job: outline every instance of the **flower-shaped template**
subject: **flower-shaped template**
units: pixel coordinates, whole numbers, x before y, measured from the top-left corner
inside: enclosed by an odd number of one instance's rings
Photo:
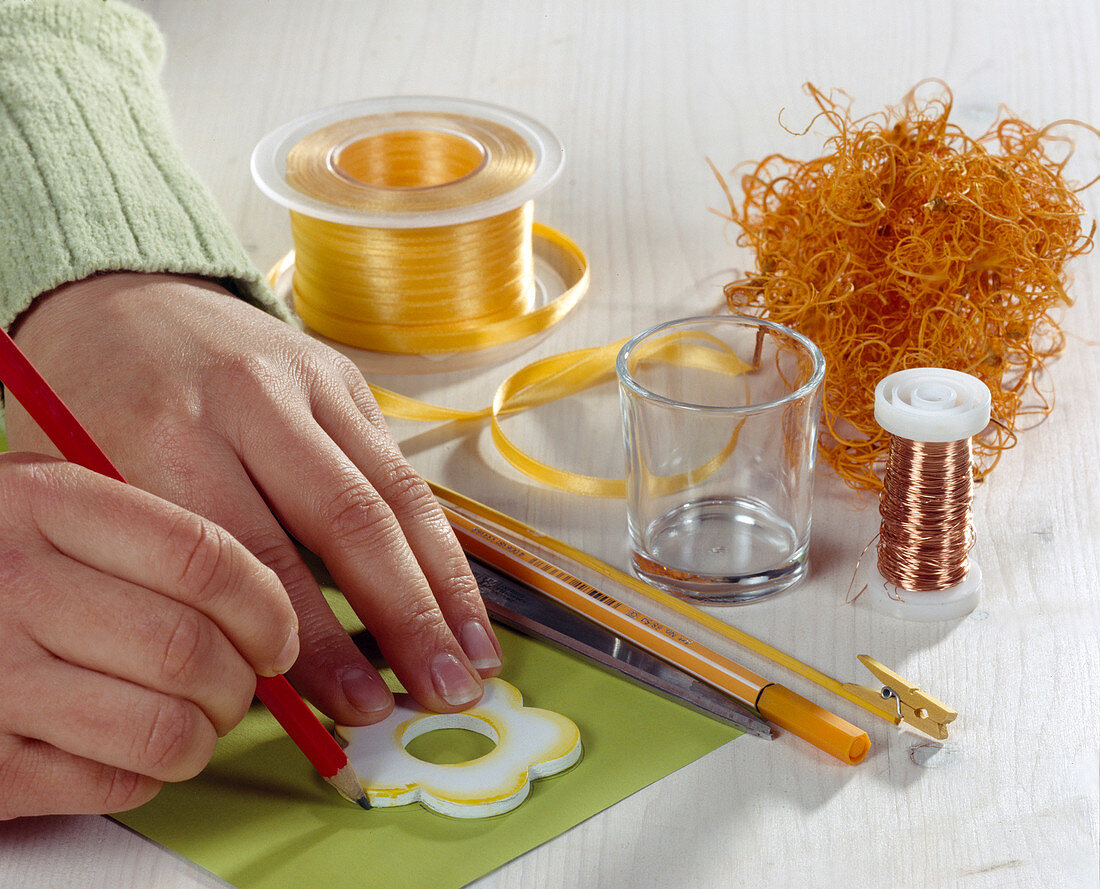
[[[347,753],[373,806],[388,807],[420,802],[434,811],[458,818],[480,818],[505,813],[517,807],[529,794],[531,780],[556,774],[577,762],[582,752],[579,730],[571,720],[551,711],[523,706],[522,694],[505,680],[487,679],[481,702],[463,713],[436,714],[421,707],[408,695],[398,695],[394,712],[380,723],[368,726],[337,726],[337,733],[348,742]],[[446,728],[466,729],[484,735],[497,744],[492,751],[474,760],[453,764],[435,764],[416,758],[404,748],[419,735]]]

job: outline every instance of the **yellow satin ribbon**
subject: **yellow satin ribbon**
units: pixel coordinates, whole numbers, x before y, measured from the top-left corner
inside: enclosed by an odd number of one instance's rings
[[[577,244],[561,232],[540,223],[530,223],[530,238],[540,243],[540,253],[552,256],[563,268],[567,288],[549,303],[531,310],[533,276],[515,296],[516,288],[482,289],[482,282],[491,279],[491,269],[508,265],[503,261],[489,262],[483,277],[469,259],[458,259],[465,236],[456,241],[453,229],[445,233],[435,229],[394,231],[358,229],[292,214],[296,248],[294,255],[294,306],[299,315],[308,326],[330,339],[368,350],[408,354],[440,354],[473,351],[526,338],[549,329],[573,309],[588,290],[590,279],[589,262]],[[411,266],[395,272],[396,258],[374,263],[365,241],[397,235],[383,252],[395,258],[407,244]],[[379,281],[409,279],[433,283],[441,289],[426,294],[427,283],[416,292],[401,285],[377,287],[368,282],[372,277]],[[439,261],[431,259],[431,244],[437,244]],[[454,289],[441,286],[453,274]],[[430,274],[423,271],[426,263],[434,266]],[[485,228],[480,221],[467,226]],[[426,240],[424,231],[434,233]],[[502,225],[497,219],[490,226]]]
[[[319,128],[293,145],[286,158],[285,182],[303,195],[326,206],[365,215],[363,224],[350,224],[292,209],[290,215],[296,255],[293,284],[296,311],[309,326],[330,339],[363,349],[406,354],[430,354],[472,351],[519,340],[548,329],[574,307],[588,288],[588,262],[576,244],[556,230],[534,224],[532,200],[511,204],[511,198],[537,171],[540,159],[525,137],[504,124],[463,114],[410,111],[348,118]],[[539,285],[534,273],[535,241],[572,257],[571,285],[556,299],[536,309]]]
[[[543,484],[568,493],[604,497],[623,497],[626,493],[625,481],[560,469],[532,457],[509,439],[500,423],[501,418],[581,392],[614,379],[616,356],[625,343],[625,339],[603,345],[555,354],[522,367],[497,386],[491,405],[473,410],[435,405],[368,382],[379,406],[387,417],[425,422],[471,421],[488,419],[497,451],[516,469]],[[731,352],[705,349],[705,345],[697,342],[689,349],[685,349],[681,334],[671,334],[678,339],[636,354],[634,360],[677,360],[735,376],[745,371],[748,367]],[[557,240],[567,258],[572,256],[578,268],[582,267],[583,255],[572,241],[552,229],[546,229],[546,237]],[[295,265],[296,255],[292,250],[267,273],[268,282],[275,288],[280,278]],[[736,447],[738,426],[726,446],[698,472],[712,473]],[[671,491],[689,481],[689,473],[662,482],[662,490]],[[566,298],[587,284],[587,266],[584,262],[582,275],[560,299]]]
[[[535,459],[514,444],[505,433],[500,422],[503,417],[575,394],[614,378],[614,359],[625,340],[607,345],[562,353],[538,360],[518,370],[499,384],[490,406],[476,410],[462,410],[430,404],[372,384],[371,388],[382,411],[389,417],[420,421],[457,421],[490,420],[492,438],[498,451],[514,468],[544,484],[567,492],[592,496],[621,497],[625,495],[624,481],[619,478],[604,478],[564,470]]]
[[[562,469],[538,460],[515,445],[504,432],[500,422],[503,417],[576,394],[615,378],[615,358],[625,343],[625,339],[610,344],[556,354],[524,366],[499,384],[490,406],[477,410],[464,410],[437,406],[373,385],[372,390],[384,414],[394,418],[422,421],[457,421],[490,420],[492,438],[498,451],[514,468],[545,485],[574,494],[620,498],[626,496],[624,479],[593,476]],[[724,343],[705,335],[674,333],[657,339],[632,355],[632,366],[640,362],[663,362],[700,368],[737,377],[749,368]],[[743,421],[737,424],[723,448],[702,465],[675,476],[647,476],[645,483],[653,493],[660,495],[679,490],[712,474],[727,460],[736,447]]]
[[[573,308],[589,288],[589,263],[578,246],[562,233],[533,221],[533,202],[494,213],[475,208],[507,206],[507,197],[534,175],[539,161],[527,140],[507,125],[462,114],[418,110],[340,119],[303,137],[286,156],[286,182],[307,198],[365,215],[373,224],[346,224],[290,210],[295,249],[271,274],[272,283],[292,262],[294,307],[307,326],[333,340],[367,350],[408,354],[459,353],[512,342],[547,330]],[[490,420],[493,441],[504,458],[519,471],[551,487],[589,496],[624,497],[625,481],[567,471],[532,458],[509,439],[499,422],[506,416],[568,396],[613,378],[621,342],[552,356],[524,367],[501,382],[489,407],[471,411],[436,406],[375,386],[371,387],[385,415],[421,421]],[[745,365],[708,346],[671,339],[645,352],[648,359],[686,361],[739,374]],[[535,307],[537,283],[533,270],[536,244],[566,282],[564,293],[541,307]],[[671,490],[719,467],[736,445],[738,427],[725,448],[705,465],[685,475],[646,481]],[[442,218],[449,224],[424,225],[420,220]]]
[[[472,115],[438,111],[408,110],[346,118],[311,132],[293,146],[286,157],[286,182],[297,190],[328,204],[390,217],[396,228],[402,216],[414,223],[418,214],[449,209],[463,209],[508,194],[531,177],[539,163],[533,149],[525,138],[510,126]]]

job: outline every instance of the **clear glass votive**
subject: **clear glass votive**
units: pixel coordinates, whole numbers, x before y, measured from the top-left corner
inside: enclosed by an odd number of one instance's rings
[[[667,322],[632,337],[620,351],[616,363],[621,401],[626,457],[627,514],[634,570],[640,577],[678,596],[707,604],[739,604],[773,595],[797,583],[808,570],[813,475],[825,358],[816,345],[802,335],[771,321],[745,316],[705,316]]]

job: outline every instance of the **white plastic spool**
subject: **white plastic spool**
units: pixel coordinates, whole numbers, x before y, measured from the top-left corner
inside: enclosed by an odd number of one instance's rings
[[[924,443],[960,441],[976,435],[988,425],[990,418],[991,393],[984,383],[969,374],[941,368],[915,368],[894,373],[879,382],[875,391],[875,419],[884,430],[894,436]],[[980,566],[973,558],[968,558],[968,575],[958,584],[941,591],[912,591],[904,589],[886,580],[875,565],[868,567],[866,600],[876,610],[897,618],[926,622],[960,619],[974,610],[980,598],[982,578]]]
[[[499,215],[521,206],[543,192],[557,179],[564,166],[564,146],[555,134],[541,123],[508,108],[477,101],[435,96],[388,96],[355,101],[332,106],[304,115],[270,132],[256,145],[251,158],[251,172],[257,185],[268,197],[289,210],[318,219],[350,226],[392,228],[423,228],[454,225]],[[360,210],[336,205],[303,193],[289,183],[287,176],[287,159],[294,146],[304,138],[328,125],[347,120],[361,118],[363,122],[359,137],[375,135],[394,125],[384,123],[386,114],[406,114],[404,126],[434,130],[443,126],[438,115],[451,116],[454,135],[471,139],[486,155],[493,149],[461,131],[462,117],[481,118],[510,129],[524,140],[534,156],[534,171],[514,188],[473,203],[445,209],[390,212]],[[436,187],[454,188],[455,182]]]

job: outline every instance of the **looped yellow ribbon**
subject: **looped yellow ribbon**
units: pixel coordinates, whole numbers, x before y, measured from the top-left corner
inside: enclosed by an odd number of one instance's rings
[[[570,493],[590,496],[625,497],[624,479],[594,476],[558,468],[530,456],[510,440],[501,425],[502,418],[576,394],[615,378],[615,356],[626,342],[626,338],[609,344],[556,354],[536,361],[515,372],[499,384],[490,406],[473,410],[457,409],[428,403],[373,384],[369,385],[385,416],[423,422],[441,422],[490,420],[492,439],[499,453],[517,470],[543,484]],[[666,361],[704,369],[734,377],[749,369],[723,342],[703,334],[678,333],[659,338],[631,354],[631,370],[640,362]],[[567,265],[564,278],[574,282],[556,301],[514,320],[515,339],[547,329],[576,304],[588,287],[589,269],[583,253],[571,239],[547,226],[535,224],[534,233],[556,247],[556,262]],[[712,473],[727,459],[736,446],[740,423],[724,447],[704,464],[687,473],[669,477],[653,476],[645,480],[650,489],[662,493],[669,493]],[[268,278],[273,288],[295,261],[293,250],[270,271]]]
[[[500,422],[503,417],[573,395],[614,378],[616,358],[626,339],[609,344],[556,354],[527,365],[506,378],[497,388],[491,406],[477,410],[464,410],[437,406],[373,385],[372,390],[384,414],[394,418],[422,421],[469,421],[489,419],[493,441],[498,451],[514,468],[545,485],[574,494],[621,498],[625,496],[624,479],[593,476],[562,469],[538,460],[515,445],[504,432]],[[632,355],[631,362],[665,362],[705,369],[731,376],[740,375],[749,367],[723,343],[713,337],[676,333],[660,337]],[[710,475],[726,461],[735,448],[743,420],[735,427],[724,447],[703,465],[675,476],[648,476],[645,482],[655,494],[671,493]]]
[[[557,354],[534,362],[513,373],[498,386],[490,406],[479,410],[465,410],[442,407],[411,398],[381,387],[370,385],[381,409],[389,417],[421,421],[466,421],[490,419],[492,438],[499,452],[516,469],[544,484],[568,492],[593,496],[624,497],[625,489],[623,479],[597,477],[560,469],[533,458],[513,443],[504,432],[500,422],[503,417],[569,396],[614,378],[614,360],[625,339],[608,345]]]

